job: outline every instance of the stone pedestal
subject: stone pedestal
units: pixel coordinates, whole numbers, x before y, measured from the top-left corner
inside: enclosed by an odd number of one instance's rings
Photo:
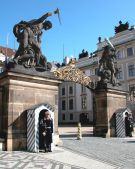
[[[32,106],[37,105],[43,103],[48,103],[53,106],[55,107],[54,116],[55,133],[59,132],[58,131],[58,86],[61,82],[56,79],[53,75],[53,73],[47,72],[38,72],[33,69],[24,69],[23,67],[17,66],[16,67],[16,68],[11,69],[1,74],[0,79],[1,92],[0,93],[2,99],[0,101],[0,105],[2,105],[2,111],[0,111],[0,115],[2,124],[0,130],[0,134],[5,140],[6,150],[19,150],[23,149],[26,150],[27,148],[27,142],[26,144],[27,136],[27,110],[31,108]]]
[[[112,88],[105,87],[107,88],[97,88],[95,91],[95,110],[94,115],[95,113],[95,122],[94,131],[93,131],[95,136],[110,137],[114,137],[115,135],[115,126],[113,116],[116,111],[117,110],[121,108],[126,108],[126,95],[127,93],[120,88],[122,87],[117,88],[111,87]]]

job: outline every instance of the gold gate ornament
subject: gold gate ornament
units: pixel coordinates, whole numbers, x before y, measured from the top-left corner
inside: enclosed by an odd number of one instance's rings
[[[80,69],[75,66],[75,61],[76,60],[72,59],[67,66],[62,66],[64,67],[59,68],[56,70],[54,72],[55,77],[56,77],[61,80],[63,80],[72,81],[83,85],[87,87],[87,88],[94,89],[94,83],[92,78],[88,76],[85,75]]]

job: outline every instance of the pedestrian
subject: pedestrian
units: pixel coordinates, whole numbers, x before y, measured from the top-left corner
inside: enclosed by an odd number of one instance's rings
[[[45,111],[44,114],[44,116],[41,122],[41,127],[43,138],[45,152],[50,152],[52,151],[51,146],[52,140],[53,126],[53,118],[52,120],[51,115],[49,111]]]
[[[134,123],[132,115],[133,114],[129,114],[129,118],[131,131],[132,133],[134,130]]]

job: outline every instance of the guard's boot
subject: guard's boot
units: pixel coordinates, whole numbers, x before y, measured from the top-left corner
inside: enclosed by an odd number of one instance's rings
[[[47,151],[46,145],[45,144],[45,148],[44,149],[46,153]]]
[[[49,152],[52,152],[51,147],[51,143],[49,146]]]

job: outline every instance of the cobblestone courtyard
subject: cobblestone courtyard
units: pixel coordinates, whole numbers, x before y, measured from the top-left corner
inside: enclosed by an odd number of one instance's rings
[[[81,153],[81,154],[90,158],[98,160],[104,162],[122,169],[135,169],[135,133],[133,133],[133,137],[121,138],[109,138],[93,137],[92,132],[92,127],[82,127],[82,136],[83,134],[82,140],[77,140],[77,132],[76,134],[77,129],[76,127],[70,128],[64,127],[66,128],[61,128],[60,131],[63,143],[63,147],[74,152]],[[72,129],[72,133],[71,131]]]
[[[82,140],[77,140],[74,138],[67,138],[63,139],[63,147],[74,152],[76,152],[83,155],[93,159],[99,160],[99,161],[107,163],[122,169],[134,169],[135,167],[135,138],[129,138],[121,139],[115,138],[111,139],[107,138],[86,137],[83,137]]]
[[[61,127],[59,131],[61,139],[63,143],[57,147],[55,149],[52,153],[33,153],[20,151],[8,152],[0,151],[0,169],[57,169],[135,169],[135,137],[129,138],[108,138],[92,137],[92,128],[88,127],[86,128],[82,128],[83,136],[82,140],[77,140],[77,132],[76,134],[77,128],[75,127],[69,127],[65,128]]]

